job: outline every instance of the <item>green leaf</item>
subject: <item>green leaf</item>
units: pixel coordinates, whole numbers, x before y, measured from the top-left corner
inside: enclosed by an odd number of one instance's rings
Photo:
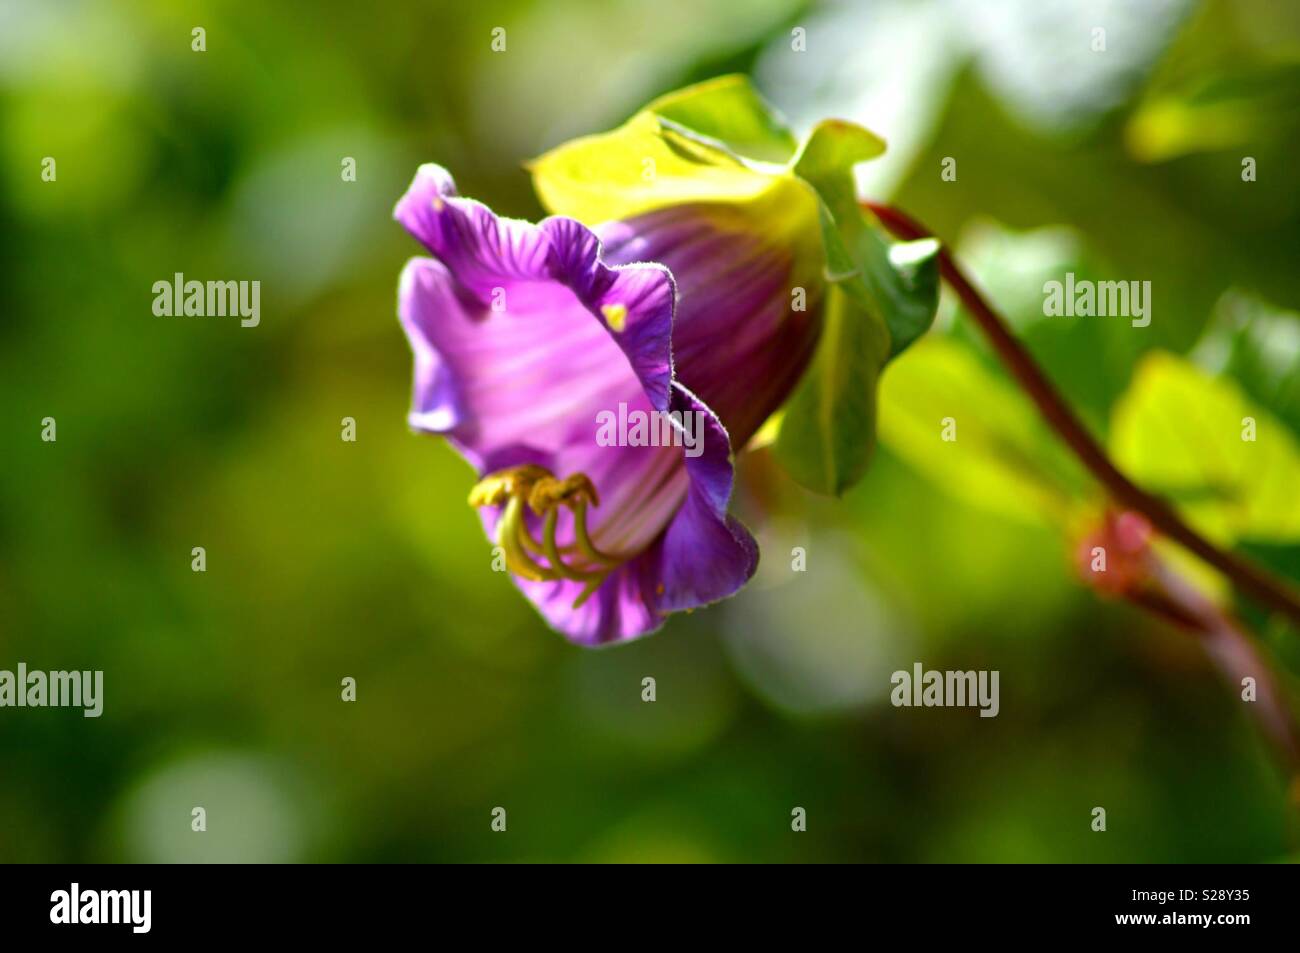
[[[1155,351],[1140,364],[1129,389],[1116,405],[1111,432],[1112,451],[1117,464],[1143,488],[1168,497],[1203,532],[1225,543],[1238,539],[1280,543],[1300,540],[1300,450],[1292,433],[1270,413],[1250,400],[1233,380],[1213,377],[1179,356]]]
[[[1020,230],[983,217],[964,227],[955,253],[969,273],[978,277],[979,286],[1050,379],[1094,432],[1103,434],[1113,405],[1125,388],[1140,357],[1152,343],[1142,335],[1133,333],[1129,322],[1082,317],[1048,316],[1044,310],[1044,289],[1048,281],[1062,282],[1072,273],[1077,281],[1103,281],[1113,277],[1116,268],[1100,260],[1081,233],[1067,226],[1050,226]],[[953,335],[993,358],[985,338],[963,304],[954,301]]]
[[[1297,126],[1297,105],[1300,101],[1300,64],[1280,63],[1276,65],[1237,67],[1207,76],[1199,75],[1173,89],[1151,96],[1134,111],[1125,130],[1125,140],[1133,156],[1143,162],[1163,162],[1193,153],[1238,149],[1272,136],[1293,137]]]
[[[683,131],[710,140],[739,156],[755,160],[783,164],[790,160],[797,148],[797,141],[791,132],[759,96],[745,75],[728,75],[667,94],[649,105],[646,110]]]
[[[1195,362],[1217,374],[1234,378],[1251,398],[1279,417],[1295,432],[1300,433],[1300,314],[1278,308],[1255,296],[1231,289],[1217,303],[1212,320],[1192,354]]]
[[[784,410],[774,449],[786,470],[799,484],[817,492],[839,495],[864,475],[874,449],[877,377],[888,353],[888,332],[871,311],[862,309],[844,288],[832,284],[825,303],[822,334],[813,361]]]
[[[1031,403],[1009,380],[989,368],[970,348],[950,338],[932,335],[908,351],[883,374],[880,390],[880,439],[895,453],[948,493],[973,505],[1025,522],[1058,524],[1066,521],[1087,483],[1077,464],[1064,452]]]

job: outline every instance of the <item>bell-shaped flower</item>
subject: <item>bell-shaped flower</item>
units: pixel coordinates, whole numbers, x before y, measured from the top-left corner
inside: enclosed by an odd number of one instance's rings
[[[535,225],[498,217],[485,206],[457,196],[451,177],[441,167],[426,164],[396,208],[396,216],[436,257],[409,261],[400,281],[400,316],[416,358],[411,426],[447,437],[481,475],[469,501],[483,509],[486,530],[501,548],[507,568],[552,626],[580,644],[597,645],[630,638],[658,628],[666,614],[728,597],[747,581],[757,565],[757,547],[748,532],[727,514],[733,476],[729,438],[710,408],[673,379],[670,352],[675,288],[669,270],[654,264],[611,266],[602,261],[598,237],[576,220],[554,217]]]
[[[801,147],[742,79],[728,77],[663,97],[617,130],[562,145],[530,166],[540,199],[556,216],[535,225],[496,217],[486,206],[457,196],[449,174],[437,166],[423,166],[395,215],[436,257],[411,261],[401,279],[400,315],[416,357],[412,427],[446,435],[481,475],[471,496],[518,584],[553,626],[583,645],[606,644],[652,631],[667,614],[725,598],[744,585],[756,567],[757,547],[727,511],[733,481],[732,460],[760,430],[776,433],[776,452],[800,483],[838,493],[861,474],[874,439],[874,380],[882,364],[928,326],[934,310],[934,243],[891,244],[855,203],[851,166],[882,151],[880,140],[850,123],[823,122]]]

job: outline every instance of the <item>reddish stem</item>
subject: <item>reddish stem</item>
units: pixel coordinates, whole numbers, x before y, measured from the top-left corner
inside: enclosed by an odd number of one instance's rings
[[[1295,625],[1300,628],[1300,596],[1291,585],[1251,562],[1210,542],[1187,524],[1166,501],[1141,489],[1119,471],[1039,368],[1032,357],[968,279],[944,246],[940,251],[940,271],[974,318],[1009,371],[1019,382],[1060,437],[1118,503],[1145,516],[1164,536],[1173,539],[1231,580],[1243,592],[1268,608],[1283,613]],[[862,203],[896,236],[907,241],[931,236],[930,230],[893,207],[870,202]]]

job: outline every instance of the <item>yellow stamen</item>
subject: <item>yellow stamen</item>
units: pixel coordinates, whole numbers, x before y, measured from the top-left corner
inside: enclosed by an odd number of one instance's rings
[[[544,546],[528,531],[526,521],[522,521],[521,525],[522,529],[520,534],[521,542],[530,553],[540,556],[546,556],[547,554]],[[560,554],[567,556],[579,553],[579,548],[576,543],[570,543],[558,548]]]
[[[620,303],[601,305],[601,311],[609,327],[616,333],[622,332],[626,326],[627,310],[626,306]]]
[[[581,594],[577,597],[572,605],[572,609],[578,609],[597,591],[603,582],[605,577],[601,576],[588,583]]]
[[[588,531],[586,521],[586,503],[580,503],[573,507],[575,536],[577,549],[586,557],[594,562],[617,565],[618,561],[606,555],[597,549],[591,540]]]
[[[506,504],[497,529],[497,541],[505,553],[507,568],[518,576],[535,581],[552,581],[560,577],[554,571],[543,567],[537,563],[528,555],[522,542],[522,535],[527,535],[527,528],[523,524],[522,501],[517,497],[512,497]]]
[[[565,563],[561,556],[555,537],[559,513],[558,509],[552,509],[546,514],[543,535],[543,546],[547,557],[552,567],[566,578],[577,581],[589,582],[593,580],[602,580],[608,572],[586,572],[578,570]]]
[[[585,474],[578,473],[559,480],[541,466],[523,465],[495,472],[483,478],[469,493],[471,506],[504,506],[497,528],[497,541],[504,551],[508,570],[520,577],[535,581],[578,581],[586,584],[574,603],[574,608],[581,606],[600,586],[621,561],[600,551],[591,540],[586,521],[587,506],[599,505],[596,487]],[[568,507],[573,514],[575,542],[560,548],[557,537],[560,506]],[[540,543],[533,535],[528,525],[525,506],[544,519]],[[533,557],[545,557],[545,565]]]

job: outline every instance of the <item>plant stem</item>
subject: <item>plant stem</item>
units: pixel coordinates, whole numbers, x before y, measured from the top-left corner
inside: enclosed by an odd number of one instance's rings
[[[1288,780],[1288,798],[1293,806],[1300,807],[1300,730],[1277,678],[1264,654],[1245,628],[1203,596],[1148,550],[1146,557],[1150,574],[1145,584],[1125,593],[1126,599],[1178,628],[1195,634],[1233,692],[1241,690],[1247,677],[1253,679],[1256,693],[1249,709],[1281,761]]]
[[[1262,605],[1285,615],[1295,626],[1300,627],[1300,596],[1290,584],[1238,555],[1218,547],[1188,525],[1166,501],[1141,489],[1119,471],[1039,368],[1033,358],[961,270],[945,246],[940,249],[940,273],[959,296],[1011,374],[1015,377],[1059,436],[1118,503],[1143,515],[1159,532],[1177,542],[1228,578],[1244,593]],[[931,236],[930,230],[895,208],[871,202],[862,203],[896,236],[907,241]]]

